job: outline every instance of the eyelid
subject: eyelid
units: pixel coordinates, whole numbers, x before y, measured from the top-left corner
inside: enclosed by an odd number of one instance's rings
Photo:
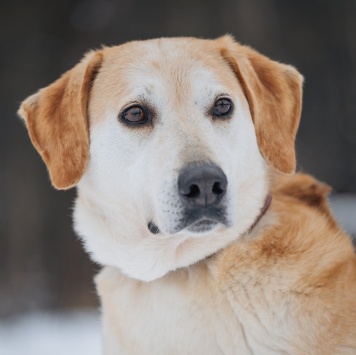
[[[215,98],[214,104],[217,100],[221,99],[225,99],[224,98],[229,100],[232,101],[232,99],[229,94],[225,93],[222,93],[218,94]]]
[[[144,105],[142,102],[135,101],[131,101],[124,105],[120,112],[122,113],[127,110],[133,107],[137,106],[141,108],[145,106]]]
[[[155,106],[150,102],[144,98],[139,97],[137,98],[127,102],[121,109],[120,112],[121,113],[130,108],[134,106],[137,106],[144,110],[144,111],[153,115],[156,115],[157,113]]]

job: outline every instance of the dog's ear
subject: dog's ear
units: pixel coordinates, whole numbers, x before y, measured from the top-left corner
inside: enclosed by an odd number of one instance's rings
[[[240,45],[228,35],[218,39],[221,54],[233,70],[241,85],[249,104],[256,132],[257,140],[261,153],[267,162],[277,171],[284,174],[292,174],[295,170],[296,163],[294,142],[300,118],[302,101],[302,90],[303,78],[294,67],[273,61],[248,47]]]
[[[89,129],[87,113],[87,109],[91,85],[100,67],[102,60],[102,52],[89,52],[78,65],[67,72],[59,79],[47,87],[40,90],[35,94],[27,98],[22,104],[18,113],[25,121],[32,142],[46,164],[48,169],[53,186],[59,189],[68,189],[76,185],[85,171],[89,155]]]

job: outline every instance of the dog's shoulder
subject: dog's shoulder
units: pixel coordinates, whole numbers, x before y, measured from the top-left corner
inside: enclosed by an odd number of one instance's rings
[[[250,321],[261,319],[268,325],[270,336],[275,338],[277,343],[283,337],[290,340],[290,348],[297,352],[302,352],[312,348],[323,349],[328,354],[331,348],[336,353],[344,353],[339,344],[356,352],[356,342],[349,325],[356,322],[356,258],[351,240],[341,229],[333,217],[328,202],[327,194],[331,191],[328,186],[305,174],[297,174],[290,177],[277,178],[273,182],[271,192],[273,197],[270,209],[263,218],[263,227],[256,226],[258,232],[252,233],[223,251],[219,260],[219,281],[222,289],[230,300],[236,314],[246,313]],[[264,325],[256,321],[255,328],[261,337],[266,330]],[[339,328],[337,332],[333,327],[336,323]],[[304,328],[314,330],[307,333]],[[284,324],[284,330],[277,325]]]

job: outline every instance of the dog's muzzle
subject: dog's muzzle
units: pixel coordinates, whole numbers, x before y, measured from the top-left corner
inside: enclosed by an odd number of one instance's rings
[[[223,199],[226,194],[227,186],[228,182],[226,176],[221,168],[209,162],[205,163],[196,162],[189,164],[182,169],[179,174],[177,184],[178,193],[183,209],[182,213],[174,229],[171,233],[176,233],[186,228],[191,232],[196,233],[201,233],[210,231],[219,223],[223,224],[227,226],[229,225],[226,215],[226,206]],[[152,221],[148,223],[148,229],[153,234],[161,233],[159,227]]]

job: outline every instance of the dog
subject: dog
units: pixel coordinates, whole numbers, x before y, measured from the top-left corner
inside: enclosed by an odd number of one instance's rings
[[[230,35],[213,40],[190,38],[166,38],[132,42],[87,53],[81,62],[55,82],[25,100],[18,111],[26,124],[32,142],[46,163],[52,184],[58,189],[78,188],[74,214],[74,226],[91,258],[105,267],[95,279],[103,313],[103,347],[106,354],[356,354],[356,257],[349,237],[342,231],[333,217],[327,202],[328,186],[305,174],[294,174],[296,163],[294,143],[301,112],[303,78],[295,68],[272,60],[252,49],[237,43]]]

